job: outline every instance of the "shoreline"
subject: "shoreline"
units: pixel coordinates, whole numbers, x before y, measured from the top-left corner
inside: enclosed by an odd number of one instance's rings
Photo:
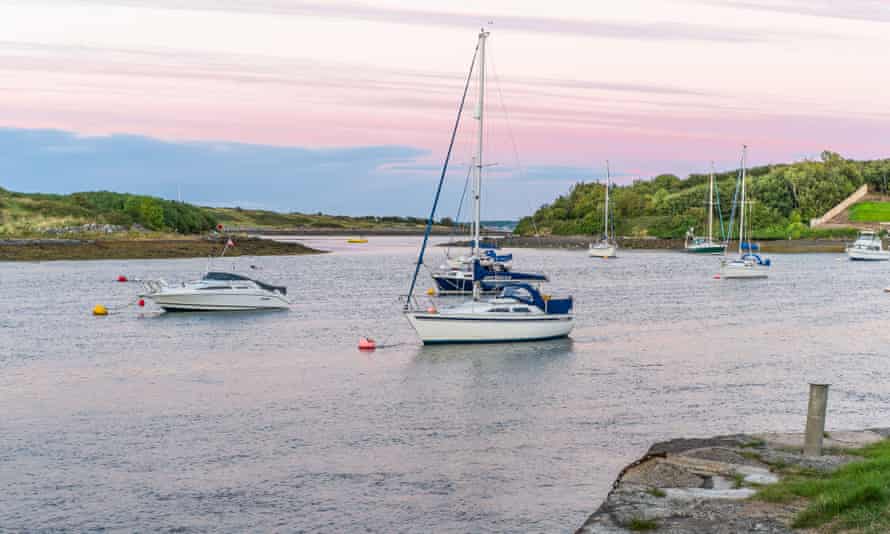
[[[179,239],[167,238],[145,239],[10,239],[0,240],[0,262],[23,262],[34,261],[162,259],[197,258],[219,255],[226,241],[222,238],[187,237]],[[252,237],[236,237],[234,239],[236,245],[227,251],[226,256],[264,256],[321,254],[326,252],[307,247],[299,243],[283,242]]]
[[[792,534],[795,517],[807,508],[807,499],[780,502],[758,497],[758,492],[804,473],[826,476],[843,466],[864,459],[856,454],[856,449],[882,442],[890,437],[890,429],[876,428],[856,431],[826,431],[824,454],[820,456],[802,455],[804,436],[799,433],[774,433],[738,434],[708,438],[676,439],[653,444],[643,457],[622,469],[602,503],[577,530],[575,534],[615,534],[645,530],[690,534],[752,532]]]
[[[753,241],[760,244],[762,252],[767,253],[843,253],[850,240],[834,239],[796,239],[798,240]],[[585,249],[597,238],[593,236],[557,236],[550,235],[537,237],[511,236],[495,239],[502,248]],[[633,250],[673,250],[679,252],[684,252],[684,239],[640,238],[618,237],[618,248]],[[439,246],[469,246],[471,242],[464,240],[444,244]],[[738,242],[734,241],[729,244],[728,251],[737,250]]]

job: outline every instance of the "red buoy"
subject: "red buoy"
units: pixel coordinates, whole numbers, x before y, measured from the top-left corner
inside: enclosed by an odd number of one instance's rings
[[[717,274],[713,276],[713,279],[717,279],[717,280],[721,279],[721,276],[718,274]]]
[[[117,279],[118,282],[127,282],[128,280],[128,278],[127,277],[123,275],[119,275],[119,276]]]
[[[371,351],[376,349],[376,343],[372,338],[361,337],[359,341],[358,346],[359,350],[371,350]]]
[[[145,302],[144,299],[139,299],[137,303],[139,307],[143,307],[145,306]]]

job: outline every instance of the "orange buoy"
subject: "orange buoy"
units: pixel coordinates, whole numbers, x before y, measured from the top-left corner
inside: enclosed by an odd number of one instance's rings
[[[376,350],[376,342],[371,338],[361,337],[358,344],[358,350]]]
[[[117,279],[118,282],[127,282],[128,280],[128,278],[127,277],[123,275],[119,275]]]

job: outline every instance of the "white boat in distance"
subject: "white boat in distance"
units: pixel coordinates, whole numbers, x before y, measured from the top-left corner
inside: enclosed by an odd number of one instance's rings
[[[879,235],[872,231],[861,231],[854,243],[845,250],[850,260],[863,261],[885,261],[890,260],[890,251],[884,249],[882,241]]]
[[[171,285],[162,280],[143,280],[145,291],[140,297],[149,299],[166,311],[237,311],[287,309],[290,303],[286,298],[286,287],[267,284],[235,273],[223,272],[208,272],[199,280],[175,285]]]
[[[604,232],[600,241],[590,245],[588,253],[590,257],[609,258],[613,258],[617,257],[617,244],[611,231],[610,224],[610,191],[611,185],[609,165],[607,160],[606,164],[607,176],[604,205]]]
[[[747,147],[743,146],[741,165],[741,192],[739,204],[740,210],[739,243],[739,257],[733,260],[722,259],[720,277],[724,279],[744,279],[767,278],[771,263],[770,259],[764,259],[758,254],[753,253],[754,245],[745,241],[745,213],[747,209],[746,192],[746,159]]]

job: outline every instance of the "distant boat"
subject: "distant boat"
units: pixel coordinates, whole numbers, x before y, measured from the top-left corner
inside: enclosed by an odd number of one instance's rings
[[[709,181],[708,214],[708,232],[706,237],[694,237],[694,228],[690,228],[687,233],[684,245],[686,252],[698,254],[725,254],[726,244],[714,242],[713,237],[713,220],[715,204],[714,205],[715,178],[712,165]]]
[[[890,257],[890,251],[884,249],[882,241],[879,235],[872,231],[861,231],[854,243],[845,249],[850,260],[865,261],[887,261]]]
[[[354,244],[363,244],[368,243],[368,240],[364,238],[358,237],[360,238],[351,238],[347,240],[347,243]]]
[[[468,280],[473,294],[472,298],[455,307],[439,310],[436,306],[422,307],[414,299],[414,293],[451,154],[462,113],[458,113],[422,243],[404,307],[405,316],[424,344],[435,343],[470,343],[532,341],[563,337],[569,334],[574,324],[573,301],[571,297],[561,299],[543,296],[534,286],[515,279],[520,274],[509,271],[494,273],[483,267],[480,260],[479,226],[481,221],[479,195],[483,167],[482,153],[484,136],[483,125],[486,39],[489,34],[483,29],[479,35],[473,63],[465,85],[459,109],[463,110],[474,67],[478,65],[479,97],[475,118],[478,122],[477,153],[473,164],[476,168],[474,236],[473,252],[468,271],[457,271],[463,280]],[[499,296],[486,301],[480,298],[484,285],[492,282],[493,276],[504,277]]]
[[[608,161],[606,162],[607,178],[605,191],[604,208],[604,232],[599,242],[591,244],[589,248],[589,256],[593,257],[608,258],[613,258],[617,257],[617,244],[614,234],[610,225],[610,193],[611,185],[609,165]]]
[[[746,161],[747,147],[743,146],[740,177],[740,186],[741,190],[739,203],[740,209],[739,242],[739,254],[738,258],[728,261],[724,258],[721,262],[721,278],[734,279],[767,278],[771,264],[771,260],[763,258],[758,254],[750,252],[751,244],[745,241],[745,214],[748,209],[748,203],[746,199]]]

